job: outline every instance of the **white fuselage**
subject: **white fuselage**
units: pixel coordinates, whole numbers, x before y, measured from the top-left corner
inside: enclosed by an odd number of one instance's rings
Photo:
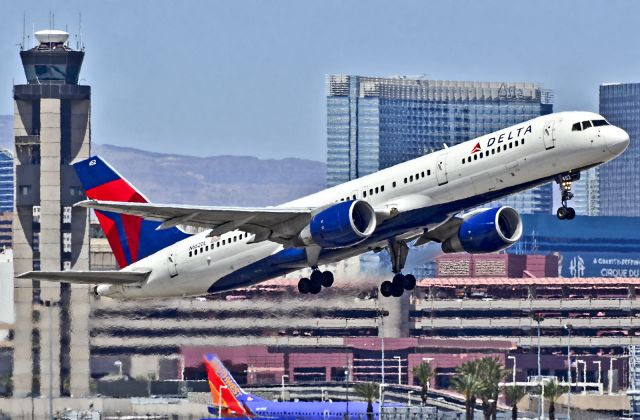
[[[393,208],[400,216],[405,212],[427,210],[438,215],[421,225],[399,224],[393,228],[394,217],[388,218],[389,228],[382,230],[380,225],[369,239],[356,246],[321,254],[319,265],[350,257],[380,246],[393,237],[410,238],[447,221],[453,214],[495,199],[548,181],[557,175],[597,165],[612,159],[626,149],[629,139],[623,130],[611,125],[600,126],[578,131],[572,131],[573,123],[603,119],[600,115],[588,112],[563,112],[540,117],[504,129],[421,157],[284,204],[281,207],[297,207],[320,208],[348,199],[366,200],[377,212]],[[269,241],[249,243],[254,235],[234,230],[219,237],[208,237],[209,231],[194,235],[135,263],[123,269],[129,271],[152,269],[146,284],[139,286],[100,285],[97,290],[100,295],[137,298],[201,295],[210,292],[210,288],[223,278],[246,267],[264,260],[283,250],[282,244]],[[249,281],[240,281],[232,287],[226,286],[219,291],[250,285],[265,280],[260,267],[256,265],[255,276]],[[296,270],[297,266],[282,267],[280,274]]]

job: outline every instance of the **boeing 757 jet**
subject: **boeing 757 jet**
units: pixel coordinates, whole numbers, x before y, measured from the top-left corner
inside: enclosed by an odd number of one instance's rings
[[[120,267],[120,271],[101,271],[27,272],[18,277],[42,280],[94,284],[96,295],[120,298],[143,298],[204,295],[245,287],[304,268],[312,268],[311,276],[299,279],[299,292],[315,294],[334,283],[333,273],[317,268],[370,251],[388,251],[392,264],[393,277],[381,283],[380,294],[398,297],[415,287],[416,277],[402,272],[411,242],[417,246],[433,241],[440,243],[444,252],[490,253],[505,249],[519,240],[523,230],[521,218],[514,209],[507,206],[477,209],[481,205],[551,181],[558,182],[563,205],[557,210],[558,219],[573,219],[576,213],[569,205],[572,183],[580,178],[580,172],[611,160],[623,152],[629,144],[629,136],[625,131],[608,123],[602,116],[589,112],[561,112],[540,117],[426,155],[275,207],[251,208],[200,206],[151,203],[102,159],[96,156],[76,163],[75,168],[89,199],[75,205],[94,209]],[[181,224],[206,229],[201,233],[189,234],[180,229]]]

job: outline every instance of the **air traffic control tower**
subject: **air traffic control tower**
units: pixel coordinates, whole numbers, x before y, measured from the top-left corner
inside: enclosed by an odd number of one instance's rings
[[[72,50],[68,45],[69,33],[53,30],[36,32],[37,45],[30,49],[21,49],[20,55],[28,84],[14,85],[15,195],[13,231],[14,270],[16,274],[33,270],[87,270],[89,245],[87,210],[72,207],[85,196],[71,163],[90,156],[90,87],[77,84],[84,55],[84,50]],[[16,279],[15,284],[16,323],[14,333],[13,371],[12,378],[14,396],[84,396],[89,394],[89,352],[88,319],[90,298],[87,286],[63,284]]]

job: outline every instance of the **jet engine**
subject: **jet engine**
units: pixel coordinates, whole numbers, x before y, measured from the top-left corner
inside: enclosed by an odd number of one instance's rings
[[[368,202],[360,200],[341,202],[325,209],[312,216],[311,221],[300,233],[300,240],[306,245],[316,245],[326,248],[338,248],[352,246],[368,238],[374,231],[376,227],[376,213]]]
[[[510,207],[501,207],[488,209],[472,215],[468,218],[464,219],[456,233],[442,242],[442,249],[444,253],[465,252],[472,254],[496,252],[508,248],[520,239],[523,229],[522,221],[516,210]]]

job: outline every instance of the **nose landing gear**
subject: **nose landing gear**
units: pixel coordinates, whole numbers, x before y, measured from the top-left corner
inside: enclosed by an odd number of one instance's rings
[[[576,181],[580,179],[580,172],[576,173],[569,173],[561,175],[556,178],[556,182],[559,184],[561,193],[561,200],[562,206],[557,209],[557,217],[561,220],[570,220],[574,219],[576,213],[574,208],[568,206],[568,201],[572,199],[575,195],[571,192],[572,182]]]

